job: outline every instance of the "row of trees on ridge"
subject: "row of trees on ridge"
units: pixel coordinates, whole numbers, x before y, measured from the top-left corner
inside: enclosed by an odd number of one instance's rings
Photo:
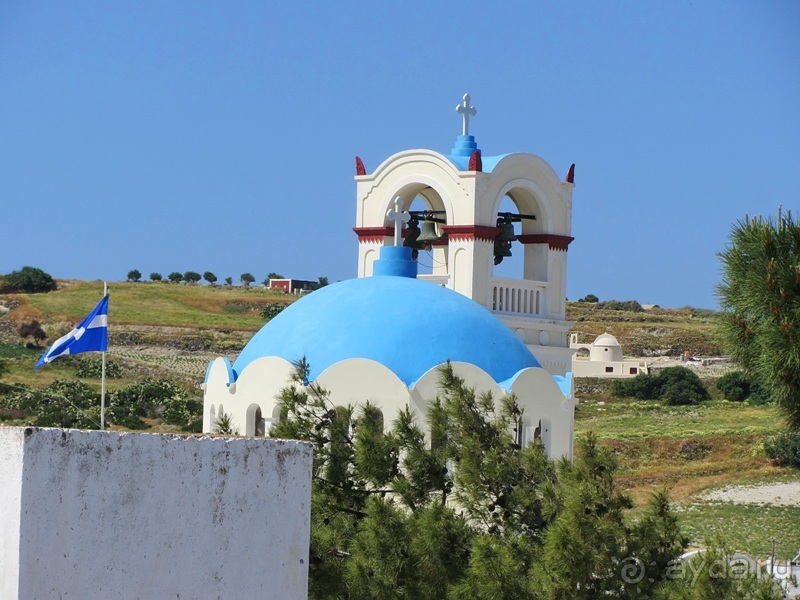
[[[192,271],[187,271],[183,273],[175,271],[170,273],[166,276],[166,280],[172,283],[183,283],[196,284],[203,280],[212,285],[216,285],[218,278],[213,272],[207,271],[202,274]],[[251,273],[247,272],[240,275],[239,280],[243,286],[248,287],[257,280]],[[140,282],[142,279],[142,273],[136,269],[128,271],[127,277],[127,281],[132,282]],[[154,272],[149,275],[150,282],[161,282],[165,280],[164,276],[160,273]],[[270,273],[267,278],[263,281],[263,285],[268,286],[270,279],[281,279],[284,277],[277,273]],[[225,285],[229,286],[233,285],[233,277],[226,277],[224,280]]]

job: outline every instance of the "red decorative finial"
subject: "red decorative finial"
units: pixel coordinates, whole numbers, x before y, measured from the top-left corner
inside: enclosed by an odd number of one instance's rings
[[[355,159],[356,163],[356,174],[357,176],[366,175],[366,171],[363,163],[360,157],[356,155]]]
[[[469,171],[482,172],[482,162],[480,150],[476,150],[472,152],[470,158],[468,168]]]
[[[566,178],[566,182],[575,184],[574,183],[574,176],[575,164],[573,163],[570,167],[567,174]]]

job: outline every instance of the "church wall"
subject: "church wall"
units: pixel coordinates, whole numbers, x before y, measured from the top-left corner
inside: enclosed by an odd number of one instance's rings
[[[264,430],[268,434],[275,408],[278,404],[278,396],[281,390],[291,384],[290,378],[294,371],[292,364],[280,357],[263,357],[253,361],[239,376],[235,385],[235,389],[229,411],[234,418],[234,422],[241,434],[249,434],[248,428],[253,430],[253,423],[248,423],[247,416],[249,407],[254,404],[260,407],[264,419],[269,420],[265,423]]]
[[[373,360],[358,358],[338,362],[319,374],[315,382],[328,392],[330,400],[335,406],[362,405],[367,401],[373,402],[382,412],[387,425],[396,418],[399,411],[408,405],[409,392],[406,386],[390,369]]]
[[[549,249],[546,243],[540,243],[536,244],[525,244],[523,249],[524,255],[524,270],[523,277],[528,280],[546,282],[548,281],[548,255]]]
[[[252,408],[254,404],[261,409],[262,418],[266,419],[265,428],[267,432],[276,406],[278,393],[290,383],[290,377],[295,368],[287,361],[278,357],[263,357],[250,364],[235,382],[231,381],[234,373],[226,368],[225,359],[217,358],[211,363],[204,385],[204,411],[203,432],[214,433],[216,426],[216,421],[223,412],[230,416],[234,429],[241,434],[251,434],[256,426],[248,416],[252,417]]]
[[[573,456],[573,446],[572,427],[575,403],[573,399],[569,399],[564,396],[550,374],[543,369],[526,369],[518,374],[511,383],[509,391],[516,395],[519,403],[530,423],[535,424],[541,418],[543,427],[541,434],[549,457],[554,458],[566,457],[571,460]]]
[[[4,449],[2,516],[4,536],[19,523],[19,553],[2,553],[3,598],[247,598],[268,597],[302,600],[307,597],[311,470],[312,453],[309,444],[292,441],[234,438],[203,438],[167,435],[9,427],[0,429],[0,448]],[[11,544],[3,537],[4,551]],[[21,485],[13,483],[21,473]]]

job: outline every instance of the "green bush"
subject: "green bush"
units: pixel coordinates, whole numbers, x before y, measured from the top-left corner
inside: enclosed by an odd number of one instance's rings
[[[260,314],[261,317],[270,320],[279,314],[283,310],[285,309],[287,305],[282,303],[269,303],[265,305]]]
[[[233,425],[232,416],[228,413],[221,413],[217,419],[214,428],[214,432],[223,435],[230,435],[239,436],[239,430]]]
[[[748,403],[755,405],[762,405],[774,402],[773,398],[768,388],[757,381],[751,381],[750,386],[750,394],[748,398]]]
[[[708,399],[708,392],[699,380],[696,383],[688,380],[681,380],[673,383],[668,386],[664,386],[661,397],[668,405],[694,405]]]
[[[723,394],[727,400],[740,402],[746,400],[751,404],[756,405],[762,405],[773,402],[772,396],[767,388],[741,371],[733,371],[721,377],[717,382],[716,386]]]
[[[657,374],[660,390],[660,397],[671,405],[678,405],[697,404],[702,401],[709,399],[709,393],[696,373],[688,368],[677,366],[664,369]]]
[[[40,269],[28,266],[24,266],[20,271],[15,271],[3,277],[3,284],[0,292],[44,293],[58,289],[56,283],[51,276]]]
[[[24,385],[18,385],[0,397],[0,409],[20,412],[39,426],[47,427],[80,428],[90,429],[99,427],[99,394],[89,386],[79,381],[57,380],[37,391]]]
[[[613,310],[636,312],[643,312],[644,310],[638,301],[633,300],[627,301],[622,301],[611,300],[598,303],[598,308]]]
[[[131,429],[143,429],[148,428],[144,418],[154,419],[162,415],[168,402],[174,397],[183,398],[186,392],[184,388],[167,380],[150,378],[132,383],[115,391],[110,394],[108,411],[109,419],[112,423]]]
[[[102,359],[94,358],[83,358],[78,360],[75,366],[75,374],[78,377],[93,378],[102,378]],[[106,378],[112,379],[121,377],[124,369],[117,363],[107,360],[106,363]]]
[[[202,401],[190,396],[186,388],[170,381],[161,379],[145,379],[128,385],[112,393],[109,405],[109,419],[115,424],[131,429],[143,429],[148,426],[144,419],[154,419],[161,418],[166,424],[179,425],[184,431],[197,432],[202,431]]]
[[[746,400],[750,395],[751,391],[750,382],[746,375],[740,371],[732,371],[720,377],[716,384],[717,389],[721,391],[726,399],[730,401],[739,402]]]
[[[639,374],[635,378],[626,380],[616,380],[612,387],[612,396],[619,397],[631,397],[642,400],[650,400],[661,399],[672,405],[696,404],[709,398],[708,392],[696,373],[685,367],[677,366],[666,368],[655,374]]]
[[[800,468],[800,431],[785,433],[769,438],[765,442],[764,447],[767,455],[781,464],[790,466]]]
[[[642,400],[651,400],[660,397],[660,390],[657,377],[647,374],[641,373],[632,379],[620,379],[614,380],[611,392],[612,396],[619,397],[630,397]]]
[[[181,426],[182,430],[187,432],[198,433],[202,432],[203,410],[203,405],[202,401],[195,398],[185,398],[177,396],[168,400],[163,413],[164,423]]]
[[[144,419],[161,419],[168,424],[179,425],[183,431],[198,432],[202,431],[202,401],[192,396],[185,387],[167,380],[145,379],[107,393],[107,420],[114,425],[136,430],[146,429],[148,425]],[[99,428],[100,394],[89,385],[80,381],[58,381],[37,390],[24,385],[17,385],[5,392],[0,386],[0,411],[12,411],[32,420],[38,426],[89,428]]]

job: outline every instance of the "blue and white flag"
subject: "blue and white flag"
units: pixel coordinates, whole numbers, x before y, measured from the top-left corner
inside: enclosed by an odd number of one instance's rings
[[[95,351],[105,352],[107,348],[107,318],[109,297],[107,293],[97,306],[91,311],[87,317],[70,332],[56,341],[41,357],[34,368],[35,371],[40,367],[51,362],[60,356]]]

